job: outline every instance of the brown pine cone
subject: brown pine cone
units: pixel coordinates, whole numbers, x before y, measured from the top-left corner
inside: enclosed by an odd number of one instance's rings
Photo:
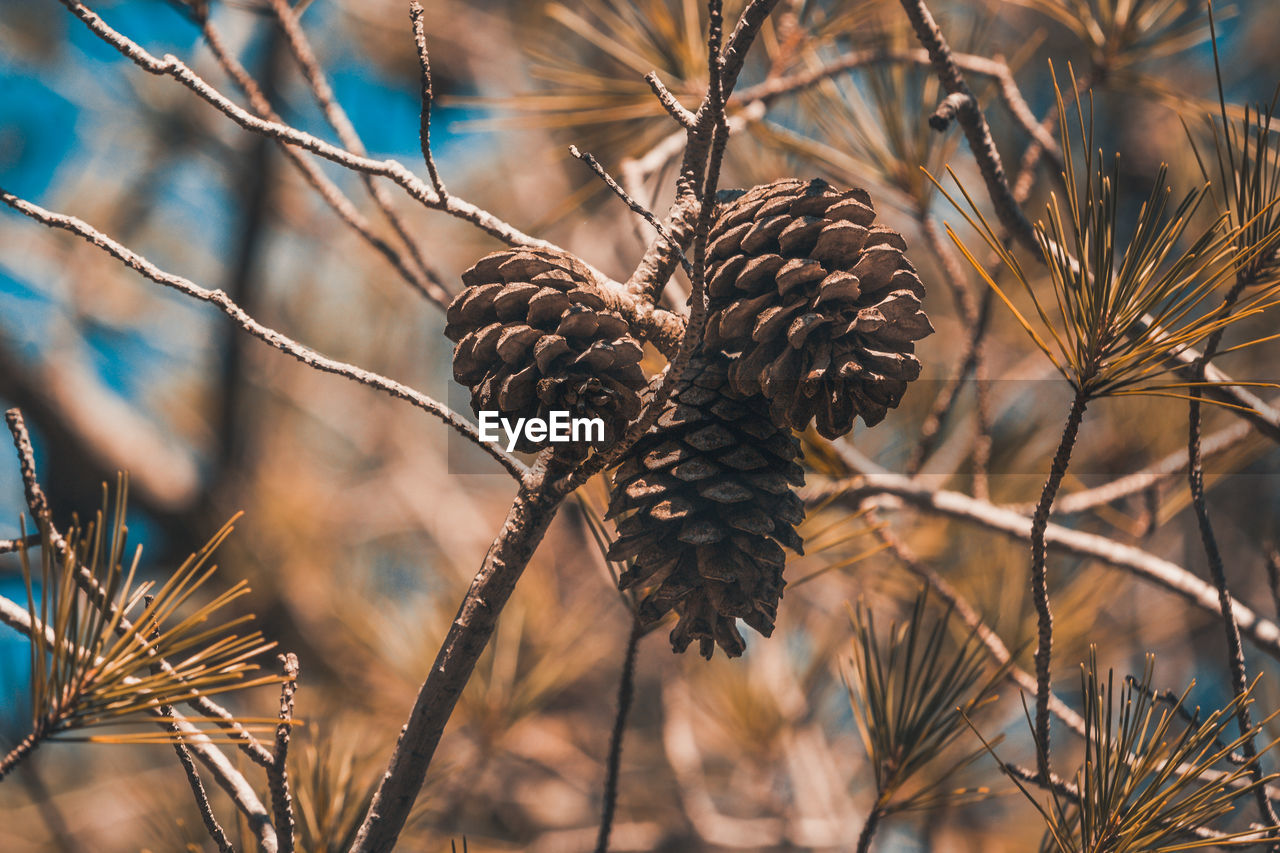
[[[568,255],[539,249],[516,249],[489,254],[461,276],[466,287],[448,306],[445,335],[457,343],[453,363],[454,379],[471,389],[471,406],[476,412],[495,411],[508,418],[547,418],[551,410],[569,411],[572,417],[601,418],[605,426],[605,445],[616,440],[640,410],[639,392],[647,383],[639,364],[643,350],[622,317],[606,309],[589,270]],[[521,451],[536,451],[542,446],[521,436],[516,446]]]
[[[648,590],[638,613],[643,625],[653,624],[674,607],[680,618],[670,637],[674,650],[682,653],[694,638],[699,641],[701,654],[709,659],[716,643],[732,658],[741,654],[746,646],[735,624],[739,618],[764,636],[771,635],[783,587],[784,545],[802,554],[802,540],[793,528],[804,518],[804,505],[791,488],[803,484],[800,443],[789,429],[779,428],[770,417],[768,403],[760,396],[744,399],[733,393],[727,381],[728,358],[718,354],[692,357],[658,422],[634,447],[614,474],[608,518],[631,514],[617,525],[618,537],[608,552],[609,559],[634,561],[620,579],[621,589],[639,587]]]
[[[708,290],[710,309],[704,345],[738,356],[728,374],[735,390],[742,395],[764,394],[779,422],[802,431],[815,418],[818,432],[830,439],[849,432],[858,414],[871,427],[900,402],[907,385],[921,373],[913,343],[934,331],[920,304],[925,288],[904,253],[906,245],[899,233],[874,223],[875,214],[869,195],[861,189],[838,191],[820,179],[806,181],[791,179],[753,188],[727,202],[718,213],[708,239]]]

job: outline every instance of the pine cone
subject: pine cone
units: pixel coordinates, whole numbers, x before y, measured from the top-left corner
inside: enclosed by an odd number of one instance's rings
[[[489,254],[461,276],[466,287],[448,306],[445,335],[457,343],[453,363],[454,379],[472,390],[471,405],[474,411],[498,411],[503,417],[546,418],[551,410],[565,410],[572,416],[603,419],[606,445],[624,434],[626,424],[640,412],[639,392],[647,382],[639,365],[642,345],[629,334],[626,320],[606,309],[589,270],[568,255],[539,249],[516,249]],[[521,436],[516,448],[533,452],[541,446]]]
[[[793,179],[756,187],[732,199],[718,213],[708,239],[708,295],[711,308],[703,345],[738,355],[728,374],[735,390],[745,396],[764,394],[778,422],[802,431],[813,418],[820,434],[830,439],[849,432],[857,414],[871,427],[900,402],[908,383],[918,377],[921,365],[914,355],[914,342],[934,331],[920,304],[925,291],[914,268],[904,256],[905,242],[897,232],[873,223],[876,214],[865,190],[838,191],[820,179],[805,181]]]
[[[791,488],[803,484],[799,442],[790,430],[776,426],[769,416],[768,403],[760,396],[744,399],[733,393],[727,382],[728,358],[718,355],[695,355],[684,370],[665,410],[653,428],[637,442],[613,476],[613,492],[607,518],[633,512],[618,524],[618,537],[608,552],[609,559],[634,561],[620,579],[620,588],[643,587],[649,590],[638,611],[642,624],[653,624],[674,607],[680,618],[670,637],[674,650],[682,653],[694,638],[699,640],[701,654],[709,659],[717,643],[733,658],[746,648],[735,622],[739,617],[765,637],[771,634],[783,585],[784,545],[802,554],[802,540],[792,527],[804,518],[804,505]]]

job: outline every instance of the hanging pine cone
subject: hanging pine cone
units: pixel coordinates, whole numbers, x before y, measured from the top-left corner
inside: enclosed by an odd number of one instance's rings
[[[456,296],[447,310],[446,336],[457,343],[453,363],[454,379],[471,389],[471,406],[476,412],[495,411],[508,418],[547,418],[551,410],[569,411],[572,417],[601,418],[605,425],[605,444],[617,440],[640,409],[639,392],[647,382],[639,365],[642,345],[628,333],[628,323],[618,315],[607,310],[588,269],[565,254],[538,249],[516,249],[488,254],[461,276],[466,288]],[[535,451],[540,447],[522,436],[516,446],[521,451]]]
[[[613,476],[613,492],[607,518],[632,513],[617,525],[618,537],[608,552],[609,559],[634,561],[620,579],[621,589],[637,587],[649,590],[638,611],[642,624],[653,624],[674,607],[680,618],[670,637],[674,650],[681,653],[697,638],[702,656],[710,658],[716,643],[732,658],[741,654],[746,646],[735,624],[739,617],[764,636],[771,634],[783,587],[784,545],[802,554],[802,540],[792,527],[803,519],[804,505],[791,488],[803,484],[800,444],[790,430],[778,427],[770,418],[767,401],[758,396],[744,399],[733,393],[727,382],[728,358],[718,355],[695,355],[684,370],[665,410],[652,429],[638,441]]]
[[[762,394],[769,399],[775,419],[801,431],[815,418],[820,434],[831,439],[850,431],[858,414],[871,427],[900,402],[908,383],[918,377],[921,365],[914,355],[914,342],[934,331],[920,304],[925,291],[911,263],[904,257],[905,243],[897,232],[874,223],[875,211],[865,190],[838,191],[820,179],[805,181],[793,179],[756,187],[725,203],[709,234],[707,291],[711,308],[703,345],[738,355],[728,374],[735,390],[742,395]]]

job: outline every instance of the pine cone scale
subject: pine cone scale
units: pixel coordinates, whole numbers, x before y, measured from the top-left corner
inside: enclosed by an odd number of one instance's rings
[[[876,223],[870,196],[863,190],[838,191],[822,181],[785,180],[729,196],[712,227],[708,295],[711,311],[706,328],[706,347],[723,350],[733,359],[728,378],[738,395],[764,394],[778,423],[800,430],[815,420],[820,433],[830,439],[849,432],[857,415],[869,425],[879,422],[905,393],[905,385],[920,375],[913,344],[933,331],[919,303],[925,291],[904,253],[907,245],[899,234]]]
[[[599,418],[605,423],[605,444],[617,440],[640,408],[639,393],[647,384],[639,364],[643,351],[623,318],[607,310],[590,271],[575,259],[561,253],[537,249],[519,249],[493,253],[462,274],[465,287],[447,309],[445,334],[456,343],[452,373],[456,381],[470,388],[473,411],[494,411],[510,419],[549,419],[552,411],[568,411],[572,417]],[[543,446],[520,435],[515,445],[520,451],[536,451]]]

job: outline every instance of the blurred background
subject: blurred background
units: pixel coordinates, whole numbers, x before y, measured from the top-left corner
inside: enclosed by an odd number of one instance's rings
[[[238,510],[246,513],[219,558],[221,585],[248,578],[258,625],[303,664],[295,755],[305,850],[343,850],[468,582],[505,514],[514,486],[488,459],[460,446],[434,418],[341,378],[317,373],[246,336],[213,309],[145,281],[86,244],[9,213],[0,217],[0,403],[24,410],[56,519],[91,515],[118,470],[131,475],[130,531],[152,575],[173,567]],[[442,314],[334,216],[271,142],[243,131],[173,81],[144,74],[54,2],[0,2],[0,186],[53,210],[77,215],[174,273],[227,292],[253,316],[323,353],[380,372],[466,411],[466,394],[452,384]],[[612,850],[847,850],[875,796],[844,680],[853,647],[847,602],[866,601],[886,623],[907,613],[919,583],[878,547],[867,518],[837,506],[814,509],[806,522],[807,556],[792,559],[777,632],[736,661],[671,655],[662,629],[642,641]],[[649,233],[566,148],[589,150],[659,215],[671,201],[676,160],[652,154],[675,129],[641,79],[652,68],[689,107],[705,89],[705,13],[691,0],[583,0],[565,3],[427,0],[426,28],[435,78],[434,153],[451,191],[625,279],[641,255]],[[442,850],[465,836],[470,850],[579,851],[594,846],[608,739],[630,616],[608,573],[589,523],[603,506],[604,487],[594,482],[564,508],[528,569],[444,739],[403,849]],[[925,373],[881,427],[852,434],[857,452],[896,472],[915,465],[929,487],[973,490],[976,396],[966,387],[931,451],[913,460],[929,409],[958,366],[968,327],[956,294],[981,302],[984,286],[968,267],[950,275],[928,244],[922,222],[964,223],[918,169],[952,165],[970,187],[982,186],[958,131],[936,134],[924,124],[940,98],[928,66],[882,62],[772,101],[733,134],[722,186],[749,186],[793,174],[871,189],[881,220],[906,234],[937,333],[918,346]],[[1182,122],[1196,134],[1218,105],[1203,2],[934,1],[931,5],[957,51],[1006,59],[1033,115],[1044,118],[1054,102],[1050,58],[1065,89],[1069,66],[1093,84],[1097,146],[1120,155],[1119,182],[1135,213],[1163,161],[1178,194],[1203,183]],[[0,788],[0,849],[8,851],[168,851],[208,845],[170,748],[55,744],[44,747]],[[1219,622],[1116,570],[1077,558],[1054,561],[1059,690],[1071,697],[1089,643],[1119,672],[1139,671],[1145,652],[1157,654],[1157,685],[1179,691],[1196,678],[1198,703],[1219,704],[1230,694]],[[401,0],[313,0],[300,19],[340,101],[370,152],[418,168],[418,60]],[[987,342],[991,501],[1015,505],[1036,499],[1071,398],[1065,385],[998,306]],[[1025,546],[968,524],[897,510],[883,516],[930,566],[950,580],[1029,667],[1034,629]],[[1264,557],[1280,511],[1280,451],[1252,434],[1208,461],[1210,498],[1234,593],[1272,617]],[[751,54],[740,91],[864,47],[915,48],[896,2],[784,2]],[[985,795],[893,817],[876,842],[881,850],[1036,850],[1042,831],[1031,808],[984,756],[952,783]],[[1146,467],[1185,445],[1185,403],[1133,397],[1091,408],[1066,488],[1073,492]],[[213,2],[211,18],[288,123],[333,139],[263,2]],[[1066,520],[1205,573],[1182,477]],[[1217,8],[1226,97],[1236,104],[1270,100],[1279,76],[1280,4],[1240,0]],[[94,3],[109,23],[159,56],[171,51],[240,103],[185,8],[157,0]],[[456,293],[459,273],[499,243],[466,223],[420,208],[392,186],[389,192],[429,262]],[[29,730],[26,643],[0,629],[0,743],[11,746]],[[988,78],[971,75],[1012,176],[1029,141]],[[981,719],[984,733],[1009,732],[1011,757],[1033,762],[1017,692],[1006,685]],[[0,461],[0,537],[15,537],[24,507],[16,460]],[[1235,377],[1275,380],[1275,344],[1221,359]],[[319,162],[381,232],[389,233],[354,174]],[[1269,710],[1280,700],[1276,662],[1249,652]],[[17,559],[0,555],[0,594],[23,600]],[[1035,218],[1054,186],[1040,167],[1026,209]],[[1231,333],[1243,340],[1275,332],[1267,316]],[[274,714],[269,688],[237,709]],[[811,443],[810,466],[837,465],[829,449]],[[1211,406],[1205,435],[1237,423]],[[1146,12],[1118,22],[1106,12],[1131,5]],[[229,803],[217,791],[213,807],[231,823]]]

